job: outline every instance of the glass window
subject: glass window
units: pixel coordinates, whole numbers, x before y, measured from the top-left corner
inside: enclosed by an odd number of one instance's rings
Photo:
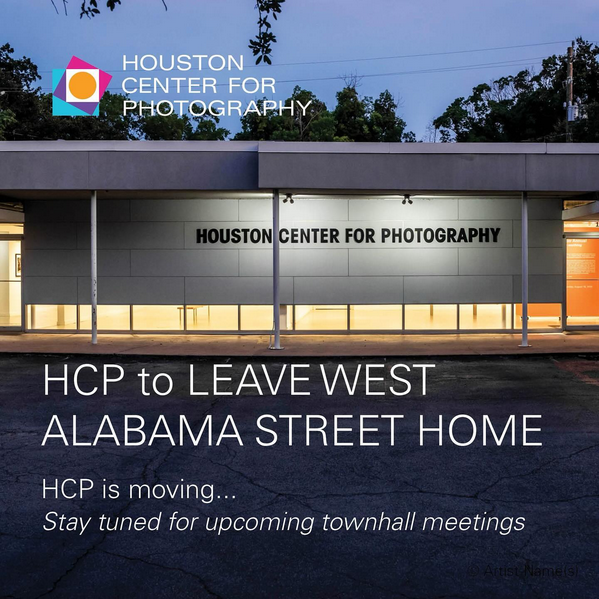
[[[145,306],[133,306],[133,330],[139,331],[184,330],[184,315],[183,317],[184,306],[163,305]]]
[[[460,329],[465,330],[489,330],[512,329],[512,304],[464,304],[459,306],[460,322]]]
[[[27,328],[31,330],[77,330],[77,306],[73,305],[29,305],[27,308]]]
[[[352,305],[350,308],[350,328],[353,330],[401,330],[402,326],[402,305]]]
[[[237,305],[231,306],[205,305],[187,305],[187,330],[219,331],[234,330],[238,330],[238,309]]]
[[[98,330],[111,331],[130,330],[130,305],[98,305]],[[82,330],[91,330],[91,305],[79,305],[80,317],[79,328]]]
[[[0,243],[0,327],[21,327],[21,242],[17,240],[2,240]]]
[[[599,238],[568,238],[567,243],[567,325],[599,325],[599,270],[598,266],[599,250]]]
[[[457,305],[437,305],[428,304],[424,305],[405,305],[405,330],[453,330],[457,329]]]
[[[241,306],[241,330],[269,331],[273,329],[273,310],[272,306],[268,305],[263,306],[259,305],[253,306]]]
[[[0,234],[17,235],[22,235],[24,231],[24,225],[16,223],[0,223]]]
[[[347,330],[347,305],[299,305],[295,307],[296,330]]]
[[[241,324],[240,329],[246,331],[269,331],[273,330],[274,321],[272,305],[248,305],[240,307],[241,317]],[[282,304],[280,307],[280,326],[281,330],[293,330],[293,306]]]
[[[529,320],[528,325],[529,329],[561,328],[561,304],[553,304],[531,303],[528,307]],[[514,328],[522,329],[522,304],[515,304],[515,319]]]
[[[8,327],[21,326],[21,282],[15,282],[0,281],[0,327]]]

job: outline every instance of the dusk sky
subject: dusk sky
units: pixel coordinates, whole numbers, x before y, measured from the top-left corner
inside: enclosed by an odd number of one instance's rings
[[[423,1],[385,0],[287,0],[281,17],[274,27],[279,42],[274,47],[273,67],[247,68],[244,76],[271,76],[278,79],[276,101],[287,98],[296,84],[311,90],[331,108],[335,105],[335,94],[344,84],[338,77],[353,73],[362,76],[360,94],[375,96],[386,88],[403,101],[399,112],[420,140],[424,136],[427,124],[458,96],[468,95],[474,85],[532,66],[538,67],[543,56],[565,52],[569,40],[579,36],[596,42],[599,34],[599,3],[595,0],[493,0]],[[253,64],[247,41],[256,34],[257,13],[253,0],[167,0],[168,12],[159,0],[127,0],[113,13],[104,7],[101,15],[92,20],[79,19],[80,0],[70,0],[68,17],[62,11],[62,0],[54,0],[61,14],[57,14],[50,0],[2,0],[0,11],[0,43],[10,42],[18,56],[28,55],[43,72],[42,88],[51,91],[51,69],[64,68],[73,54],[114,75],[110,91],[120,91],[122,55],[245,54],[247,66]],[[427,56],[350,61],[356,59],[465,51],[527,44],[531,47]],[[408,74],[404,72],[454,68],[469,67],[465,70]],[[238,118],[231,117],[222,123],[234,132],[238,129]],[[346,62],[294,65],[284,63],[340,60]]]

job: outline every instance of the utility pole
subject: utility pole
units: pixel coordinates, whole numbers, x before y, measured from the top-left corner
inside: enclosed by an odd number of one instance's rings
[[[567,52],[567,73],[566,86],[567,90],[566,109],[566,142],[572,142],[572,133],[570,125],[575,119],[575,113],[573,89],[573,85],[574,73],[573,69],[574,55],[574,46],[575,42],[573,41]]]

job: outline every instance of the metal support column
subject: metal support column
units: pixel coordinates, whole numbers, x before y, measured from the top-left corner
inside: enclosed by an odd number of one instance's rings
[[[529,347],[528,338],[528,300],[529,296],[528,277],[528,196],[527,192],[522,192],[522,200],[521,207],[522,211],[521,220],[521,256],[522,264],[521,268],[522,274],[522,341],[520,347]]]
[[[279,238],[280,222],[279,212],[280,212],[279,190],[274,190],[272,207],[273,221],[272,237],[273,243],[273,326],[274,343],[271,339],[270,350],[279,350],[283,349],[280,344],[280,242]]]
[[[92,190],[91,195],[91,324],[92,336],[91,341],[93,345],[97,344],[97,192]]]

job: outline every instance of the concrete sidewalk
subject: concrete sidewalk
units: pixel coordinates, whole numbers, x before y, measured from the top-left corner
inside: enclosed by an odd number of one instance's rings
[[[510,334],[426,335],[284,335],[282,341],[285,351],[277,352],[268,350],[269,335],[100,335],[98,345],[92,347],[89,334],[0,334],[0,353],[116,354],[133,355],[196,356],[219,356],[223,357],[250,356],[284,357],[291,356],[404,356],[433,355],[440,356],[461,355],[521,355],[564,353],[594,353],[599,351],[599,331],[590,332],[533,334],[529,336],[531,347],[527,348],[518,347],[522,337]]]

